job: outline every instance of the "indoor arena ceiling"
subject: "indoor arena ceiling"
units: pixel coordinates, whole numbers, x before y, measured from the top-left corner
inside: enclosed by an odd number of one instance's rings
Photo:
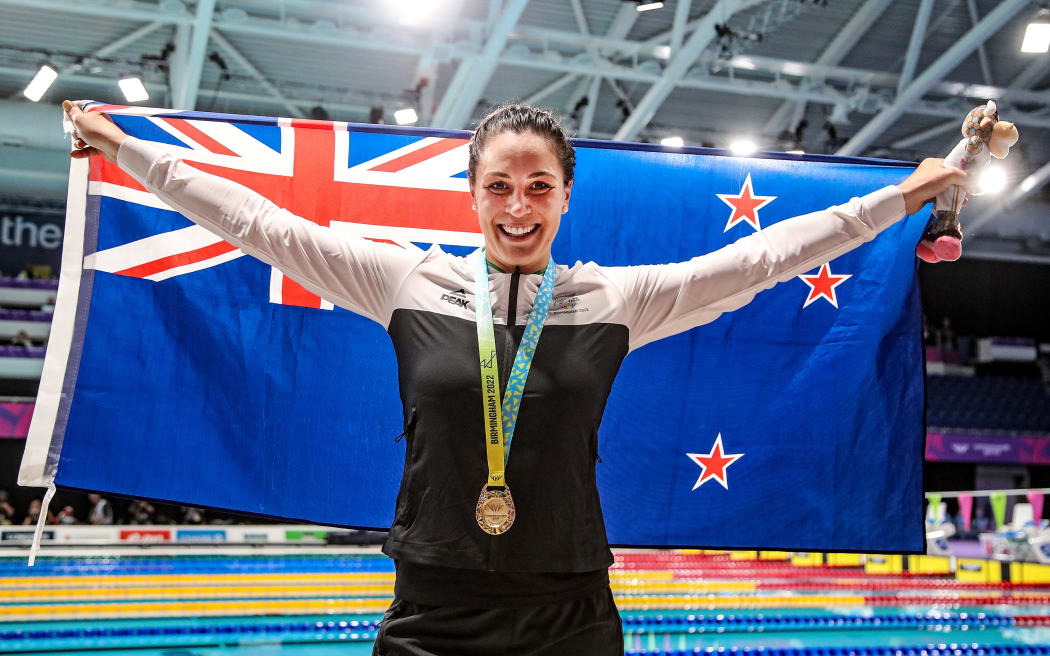
[[[38,116],[64,98],[91,98],[125,104],[116,80],[140,75],[151,97],[141,104],[226,112],[325,118],[355,122],[394,121],[394,111],[411,107],[419,113],[418,125],[468,129],[495,104],[516,99],[558,108],[577,136],[651,142],[680,135],[687,145],[727,146],[734,138],[749,137],[762,149],[914,159],[944,155],[959,138],[961,118],[981,100],[996,98],[1003,117],[1019,124],[1024,147],[1007,161],[1008,188],[999,198],[975,201],[970,218],[971,233],[1023,240],[1019,247],[1037,251],[1050,241],[1043,196],[1050,173],[1049,55],[1021,53],[1022,38],[1042,3],[1007,0],[667,0],[661,8],[639,13],[637,1],[609,0],[0,0],[0,95],[0,182],[18,179],[64,146],[44,131],[54,115]],[[37,106],[29,103],[21,92],[43,64],[54,66],[60,76]],[[21,148],[22,162],[11,158]]]

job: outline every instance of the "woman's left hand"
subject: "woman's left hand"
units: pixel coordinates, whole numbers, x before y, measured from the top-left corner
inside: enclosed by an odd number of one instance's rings
[[[922,161],[913,173],[906,179],[897,185],[904,197],[907,214],[912,214],[920,210],[927,202],[931,202],[935,197],[953,185],[958,185],[965,188],[969,183],[968,174],[963,170],[943,165],[943,159],[929,158]]]

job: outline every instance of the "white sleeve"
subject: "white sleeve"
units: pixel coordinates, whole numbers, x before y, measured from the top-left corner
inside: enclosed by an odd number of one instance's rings
[[[877,233],[901,219],[905,214],[904,198],[897,186],[889,186],[842,205],[785,220],[745,237],[716,251],[681,263],[623,267],[602,267],[602,271],[620,288],[626,304],[631,349],[715,320],[723,313],[737,309],[749,303],[757,293],[812,269],[874,238]]]
[[[120,166],[160,199],[191,220],[262,261],[276,267],[311,291],[334,303],[386,326],[393,309],[394,298],[404,279],[427,255],[421,251],[344,235],[292,214],[240,184],[201,171],[185,163],[162,145],[129,136],[120,146],[117,159]]]

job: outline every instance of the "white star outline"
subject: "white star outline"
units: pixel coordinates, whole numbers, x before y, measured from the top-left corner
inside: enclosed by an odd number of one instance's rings
[[[816,274],[803,274],[798,276],[803,282],[809,286],[809,291],[806,295],[806,299],[802,307],[805,308],[814,302],[822,298],[838,309],[836,287],[852,277],[852,274],[834,274],[830,269],[830,263],[824,263],[820,268]],[[831,296],[822,293],[811,299],[812,292],[817,286],[808,279],[808,277],[820,277],[825,274],[829,277],[841,277],[841,279],[832,283],[830,288]]]
[[[759,218],[759,210],[764,207],[777,198],[777,196],[759,196],[755,195],[750,172],[748,172],[744,183],[739,192],[735,194],[715,194],[721,201],[731,208],[730,215],[723,232],[727,232],[736,224],[742,222],[752,226],[757,231],[761,230]],[[732,198],[738,199],[744,195],[745,189],[753,200],[762,200],[762,202],[754,207],[754,211],[755,221],[753,225],[746,217],[733,221],[733,215],[737,208],[727,199]]]
[[[696,464],[702,468],[701,474],[691,490],[694,491],[709,480],[716,480],[721,484],[724,489],[728,490],[727,474],[726,469],[737,460],[744,455],[744,453],[732,454],[726,454],[722,442],[722,437],[719,432],[710,452],[706,454],[701,454],[687,453],[686,455]],[[716,474],[706,479],[707,466],[700,462],[700,458],[709,458],[713,456],[716,450],[723,456],[721,457],[730,460],[723,466],[723,473],[725,477]]]

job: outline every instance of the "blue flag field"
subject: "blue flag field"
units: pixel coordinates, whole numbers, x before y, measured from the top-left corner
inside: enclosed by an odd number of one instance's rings
[[[383,327],[329,303],[178,214],[113,165],[97,158],[72,163],[63,263],[54,326],[19,483],[49,485],[342,526],[385,529],[391,523],[404,457],[395,357]],[[874,241],[758,295],[752,303],[707,325],[642,347],[628,356],[611,393],[599,434],[598,482],[611,545],[916,553],[924,547],[922,491],[924,380],[916,249],[926,218],[912,215],[880,234]],[[483,243],[466,188],[467,133],[97,105],[132,135],[167,144],[195,166],[249,186],[303,218],[348,235],[465,255]],[[900,182],[912,169],[905,163],[820,156],[733,157],[722,151],[580,140],[571,206],[553,248],[555,261],[627,265],[681,261],[719,248],[768,225]]]

